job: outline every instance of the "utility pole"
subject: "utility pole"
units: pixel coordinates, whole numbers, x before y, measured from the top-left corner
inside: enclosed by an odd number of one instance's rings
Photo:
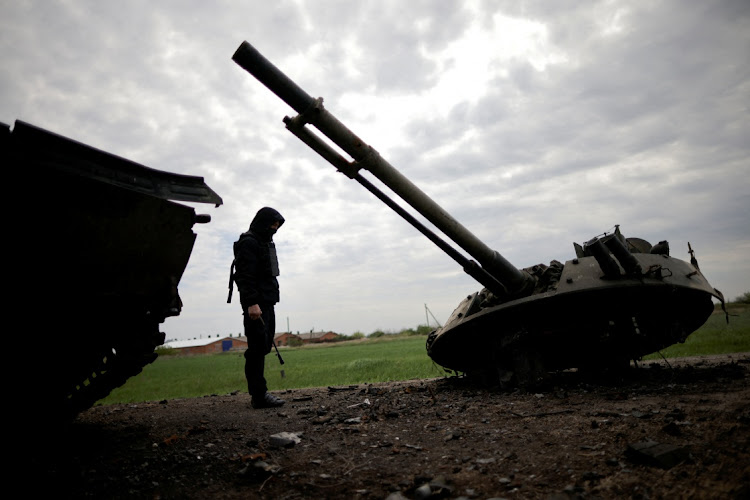
[[[426,303],[424,304],[426,317],[427,326],[429,326],[429,320],[428,313],[430,317],[431,316],[436,323],[438,327],[442,326],[438,320],[437,320],[428,307]]]

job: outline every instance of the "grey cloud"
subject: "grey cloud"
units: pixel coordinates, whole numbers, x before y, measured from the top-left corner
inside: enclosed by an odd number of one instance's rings
[[[238,331],[237,311],[225,312],[226,271],[233,241],[260,205],[279,206],[289,223],[278,235],[284,293],[279,315],[291,314],[293,330],[324,326],[347,333],[408,326],[423,319],[423,302],[444,320],[464,293],[478,287],[447,258],[354,182],[336,172],[283,129],[281,118],[291,110],[230,60],[240,42],[246,39],[314,95],[324,95],[327,106],[348,124],[385,126],[398,131],[404,142],[380,152],[465,225],[519,266],[572,256],[571,240],[580,242],[619,223],[626,234],[653,240],[669,239],[678,254],[692,241],[708,278],[732,297],[746,291],[750,271],[740,250],[748,246],[748,122],[750,19],[747,1],[711,1],[686,7],[684,3],[478,2],[478,17],[473,17],[472,4],[446,1],[356,3],[318,0],[232,3],[195,2],[20,2],[4,5],[0,25],[0,110],[2,122],[20,118],[156,168],[203,176],[224,197],[225,205],[211,212],[213,223],[197,228],[196,248],[180,287],[186,306],[182,315],[165,325],[167,333]],[[390,99],[419,100],[443,83],[446,70],[461,61],[433,58],[470,29],[491,26],[495,13],[538,23],[537,44],[557,57],[542,69],[519,57],[508,59],[498,43],[489,70],[494,77],[485,95],[461,95],[461,88],[432,112],[395,120],[378,107]],[[381,150],[378,133],[362,138]],[[365,95],[366,105],[351,98]]]

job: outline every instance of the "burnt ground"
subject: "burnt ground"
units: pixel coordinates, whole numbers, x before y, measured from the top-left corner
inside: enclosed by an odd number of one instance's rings
[[[575,372],[560,373],[546,389],[533,392],[505,392],[478,387],[461,378],[294,390],[278,393],[288,401],[281,409],[252,410],[247,394],[215,395],[201,398],[94,407],[81,415],[63,431],[46,433],[20,465],[34,480],[27,485],[35,492],[50,491],[58,497],[133,498],[389,498],[632,498],[750,498],[750,353],[729,355],[643,363],[623,380],[590,380]],[[290,443],[271,436],[279,433],[293,433]]]

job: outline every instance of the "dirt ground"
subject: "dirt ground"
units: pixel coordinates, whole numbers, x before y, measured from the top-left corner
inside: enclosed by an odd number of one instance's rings
[[[624,379],[593,381],[576,372],[560,373],[546,389],[533,392],[506,392],[479,387],[462,378],[295,390],[276,393],[288,401],[281,409],[252,410],[248,394],[216,395],[192,399],[95,407],[81,414],[69,428],[46,437],[21,466],[33,475],[32,491],[50,490],[57,497],[89,498],[339,498],[343,499],[504,498],[582,499],[603,498],[750,498],[750,353],[643,363]]]

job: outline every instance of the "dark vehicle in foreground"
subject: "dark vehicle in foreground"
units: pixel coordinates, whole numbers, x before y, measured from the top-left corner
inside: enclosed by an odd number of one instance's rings
[[[683,340],[704,323],[713,310],[713,297],[724,303],[722,294],[710,285],[700,270],[691,247],[689,263],[669,256],[669,243],[663,241],[653,245],[641,239],[624,237],[617,226],[610,232],[588,240],[584,245],[575,244],[575,255],[564,263],[556,261],[519,270],[472,234],[324,108],[321,98],[313,99],[248,43],[243,42],[233,56],[235,62],[249,72],[296,111],[298,116],[283,118],[289,130],[344,174],[358,182],[389,206],[450,256],[484,287],[461,302],[444,326],[429,334],[426,351],[433,360],[449,370],[480,374],[504,383],[534,384],[550,371],[571,368],[607,369],[628,366],[631,361]],[[360,174],[361,168],[371,173],[476,260],[467,258],[404,210]],[[308,124],[315,127],[354,160],[348,160],[311,130]]]
[[[10,314],[19,321],[14,336],[24,340],[14,351],[23,365],[23,383],[17,384],[28,418],[55,421],[72,417],[107,395],[157,357],[154,349],[165,341],[158,327],[167,317],[180,315],[182,305],[177,289],[196,240],[193,224],[210,222],[210,215],[197,215],[193,208],[170,200],[222,204],[221,198],[205,184],[202,178],[158,171],[18,120],[12,129],[3,123],[0,133],[0,149],[12,189],[13,215],[6,231],[7,251],[12,287]]]

